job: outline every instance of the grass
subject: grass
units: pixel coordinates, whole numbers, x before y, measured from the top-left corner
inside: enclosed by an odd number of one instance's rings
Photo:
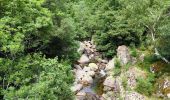
[[[138,78],[137,81],[137,85],[135,90],[138,92],[147,96],[151,96],[154,91],[154,86],[155,80],[154,76],[150,75],[147,75],[149,76],[145,79],[146,78]]]
[[[117,76],[121,74],[121,64],[119,60],[120,59],[115,58],[115,63],[114,76]]]

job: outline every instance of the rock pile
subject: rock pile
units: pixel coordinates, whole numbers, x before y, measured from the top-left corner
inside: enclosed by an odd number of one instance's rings
[[[123,88],[121,76],[118,76],[114,77],[113,75],[113,71],[115,67],[115,58],[114,58],[110,60],[107,59],[102,57],[102,55],[96,50],[96,46],[90,41],[83,41],[85,42],[80,42],[80,47],[78,50],[78,51],[81,55],[80,59],[77,61],[78,63],[74,65],[74,69],[73,70],[75,78],[75,81],[71,89],[75,94],[76,96],[76,100],[118,100],[121,98],[117,96],[120,95],[123,99],[124,100],[145,100],[143,96],[135,92],[130,93],[124,90]],[[119,59],[122,66],[128,63],[131,59],[128,48],[127,47],[123,45],[123,46],[118,47],[117,52],[118,59]],[[121,75],[126,75],[128,79],[127,81],[128,85],[132,87],[135,86],[136,82],[135,80],[136,78],[134,73],[133,71],[135,70],[130,70],[126,73],[125,73]],[[102,83],[102,94],[99,94],[96,92],[94,90],[95,85]],[[133,97],[134,95],[135,99]],[[99,81],[96,80],[101,80]]]
[[[107,66],[108,60],[106,59],[102,59],[102,54],[101,56],[99,52],[97,52],[96,47],[91,41],[83,41],[85,42],[80,42],[80,49],[79,47],[78,51],[81,55],[80,59],[78,60],[78,64],[76,64],[75,63],[73,73],[74,71],[75,80],[74,84],[71,88],[71,89],[76,95],[76,99],[79,100],[83,100],[85,99],[90,100],[90,98],[92,98],[91,100],[100,100],[101,95],[100,97],[98,94],[97,95],[93,89],[93,84],[97,84],[93,82],[95,81],[93,80],[103,78],[106,76],[105,70],[106,64]]]

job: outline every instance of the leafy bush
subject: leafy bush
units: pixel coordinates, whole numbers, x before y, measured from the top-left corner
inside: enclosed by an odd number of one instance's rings
[[[144,56],[144,61],[139,61],[137,62],[137,66],[146,71],[148,72],[152,71],[150,70],[152,63],[153,63],[159,60],[156,55],[152,54],[146,54],[145,58]]]
[[[151,96],[154,90],[154,85],[153,85],[155,81],[155,79],[154,75],[150,74],[151,75],[148,75],[146,79],[144,78],[138,78],[137,81],[136,91],[147,96]]]
[[[134,48],[130,49],[130,55],[134,57],[138,57],[138,54],[136,48],[132,47]]]
[[[78,56],[76,52],[77,44],[75,39],[76,35],[75,31],[74,20],[68,17],[65,5],[66,5],[67,1],[51,0],[2,0],[0,8],[0,68],[0,99],[36,99],[40,100],[45,99],[64,100],[69,99],[73,99],[72,92],[71,94],[70,86],[72,83],[72,75],[70,71],[71,65],[64,61],[74,61]],[[62,60],[64,58],[63,62],[57,62]],[[53,58],[57,56],[59,58]]]
[[[44,57],[42,57],[38,54],[34,54],[33,56],[29,55],[28,56],[19,58],[14,61],[5,59],[1,59],[1,68],[3,65],[6,69],[5,70],[1,69],[0,71],[4,73],[5,71],[5,74],[0,76],[5,79],[3,84],[4,86],[3,91],[4,99],[36,99],[40,100],[45,99],[53,99],[58,100],[73,99],[72,93],[70,89],[70,85],[72,84],[72,75],[70,71],[71,66],[65,62],[61,63],[57,62],[57,59],[47,59]]]
[[[2,13],[0,21],[1,25],[0,26],[0,35],[1,33],[0,42],[0,51],[5,55],[10,55],[8,54],[14,55],[19,53],[23,53],[42,52],[48,57],[52,58],[56,56],[70,58],[70,60],[74,60],[77,56],[76,52],[73,52],[76,50],[77,46],[75,39],[76,35],[74,23],[73,19],[67,16],[67,14],[65,10],[65,1],[60,2],[55,0],[43,0],[37,1],[29,0],[17,0],[13,1],[5,0],[7,1],[2,1],[2,3],[1,7],[7,10],[2,10],[1,14]]]

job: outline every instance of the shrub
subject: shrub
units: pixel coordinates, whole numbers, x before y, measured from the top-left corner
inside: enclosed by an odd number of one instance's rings
[[[148,75],[146,79],[144,78],[138,78],[137,81],[137,85],[135,90],[138,92],[147,96],[151,96],[154,90],[154,85],[153,85],[155,81],[155,79],[154,75],[150,74],[151,75]]]
[[[12,61],[8,59],[1,60],[0,66],[2,67],[2,66],[6,67],[6,70],[0,69],[1,73],[5,73],[5,74],[0,76],[5,79],[4,82],[4,86],[3,91],[4,99],[39,99],[37,100],[47,99],[60,100],[73,99],[73,97],[72,93],[70,89],[70,85],[71,85],[73,81],[72,79],[72,75],[70,71],[71,66],[65,62],[61,63],[58,62],[56,58],[54,59],[47,59],[38,54],[34,54],[33,56],[29,55],[28,56],[19,58],[14,61]]]
[[[138,57],[138,54],[136,48],[132,47],[134,48],[130,49],[130,55],[134,57]]]
[[[115,58],[115,63],[114,76],[119,76],[117,75],[121,74],[121,65],[119,59]]]

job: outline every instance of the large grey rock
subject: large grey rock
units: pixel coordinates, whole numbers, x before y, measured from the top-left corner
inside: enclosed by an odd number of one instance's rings
[[[75,85],[71,87],[71,90],[75,93],[79,91],[83,88],[83,85],[81,84],[75,84]]]
[[[85,48],[85,44],[81,42],[79,43],[79,47],[77,51],[78,51],[78,53],[82,54],[84,52]]]
[[[82,80],[82,79],[86,74],[86,72],[82,70],[76,70],[75,72],[75,76],[78,81]]]
[[[90,54],[89,57],[89,59],[94,59],[95,58],[94,54]]]
[[[146,73],[146,72],[134,66],[132,67],[131,67],[124,73],[123,74],[126,79],[127,77],[127,86],[132,89],[134,89],[136,87],[137,83],[136,81],[138,77],[145,78],[147,74]]]
[[[81,83],[85,85],[92,84],[93,82],[93,78],[92,77],[87,75],[88,76],[84,76],[81,81]]]
[[[74,67],[77,69],[82,70],[81,66],[80,65],[76,65],[75,63]]]
[[[90,67],[85,66],[83,69],[83,71],[87,72],[91,71]]]
[[[114,89],[112,87],[104,86],[103,91],[107,91],[105,92],[110,91]]]
[[[110,60],[106,66],[105,70],[108,71],[110,71],[114,69],[114,58],[111,60]]]
[[[86,67],[86,65],[83,69],[84,73],[85,71],[85,76],[92,76],[92,78],[95,74],[96,73],[89,68],[91,67]]]
[[[89,59],[87,56],[88,55],[83,54],[80,58],[78,62],[81,64],[84,64],[89,63],[90,60]]]
[[[146,100],[145,96],[142,95],[136,92],[129,92],[131,93],[126,93],[125,99],[123,100]]]
[[[75,95],[78,96],[86,96],[86,93],[81,91],[80,91]]]
[[[119,46],[117,50],[117,54],[118,58],[120,61],[122,65],[124,65],[131,61],[131,57],[129,51],[129,49],[124,45],[120,46]]]
[[[98,66],[94,63],[91,63],[87,66],[92,70],[90,71],[94,71],[98,70]]]
[[[114,80],[113,76],[108,76],[105,80],[103,84],[104,86],[111,87],[113,88],[114,86]]]
[[[93,77],[94,75],[95,77],[95,72],[94,71],[90,71],[86,74]]]
[[[90,68],[88,67],[84,67],[83,70],[79,70],[79,69],[75,71],[75,73],[76,81],[81,82],[83,81],[84,77],[87,77],[85,78],[89,77],[93,77],[95,74],[95,72],[90,70]]]

